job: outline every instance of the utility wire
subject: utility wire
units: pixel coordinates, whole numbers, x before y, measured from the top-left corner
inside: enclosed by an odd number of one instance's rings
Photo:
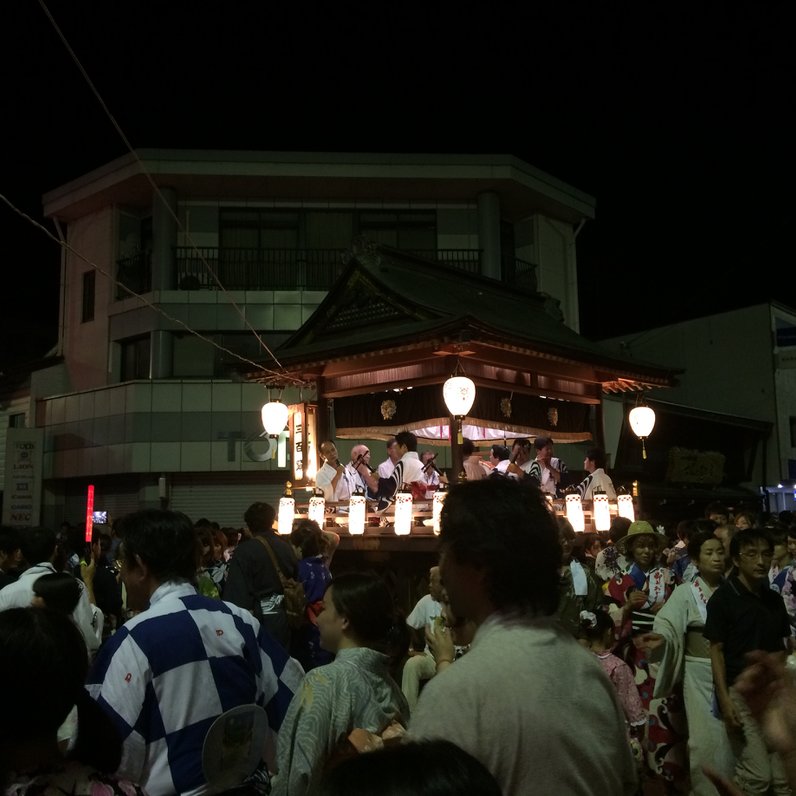
[[[293,381],[297,386],[306,386],[305,382],[282,371],[271,370],[228,349],[190,327],[180,319],[172,316],[159,306],[152,303],[148,299],[117,280],[99,265],[93,262],[67,242],[61,240],[48,230],[44,226],[17,207],[4,195],[0,192],[0,199],[12,210],[41,231],[58,245],[76,256],[101,274],[109,279],[111,283],[121,288],[131,296],[136,298],[144,304],[167,319],[183,327],[187,331],[221,351],[233,357],[246,364],[254,366],[257,370],[280,379]]]
[[[174,220],[207,272],[220,289],[225,294],[245,325],[254,335],[262,349],[273,359],[277,367],[282,368],[281,364],[276,356],[267,345],[259,334],[249,322],[244,313],[226,289],[197,246],[189,232],[185,230],[180,220],[164,197],[160,189],[132,146],[124,132],[107,106],[93,82],[51,14],[44,0],[39,0],[40,5],[80,72],[127,148],[132,155],[163,205]],[[95,267],[89,260],[85,261]]]

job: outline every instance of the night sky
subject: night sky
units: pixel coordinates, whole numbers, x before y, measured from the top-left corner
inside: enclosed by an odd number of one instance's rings
[[[596,197],[597,217],[578,236],[581,332],[592,339],[633,333],[659,325],[770,300],[796,307],[791,241],[794,213],[794,104],[793,23],[788,2],[676,3],[653,10],[629,3],[548,3],[543,10],[493,10],[374,4],[277,4],[265,2],[100,2],[12,0],[1,5],[4,142],[0,194],[41,222],[41,194],[129,151],[52,25],[50,13],[132,147],[513,154]],[[3,319],[0,370],[45,353],[56,342],[59,249],[0,202],[7,287],[1,293]]]

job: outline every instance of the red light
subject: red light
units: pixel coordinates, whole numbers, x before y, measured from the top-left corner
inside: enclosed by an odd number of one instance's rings
[[[86,513],[85,530],[85,541],[90,544],[92,540],[93,530],[94,491],[94,485],[89,485],[87,491]]]

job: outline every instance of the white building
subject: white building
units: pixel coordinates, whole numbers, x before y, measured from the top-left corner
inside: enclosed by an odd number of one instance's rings
[[[594,216],[594,199],[515,158],[502,156],[239,152],[141,150],[100,167],[44,195],[45,215],[56,223],[64,242],[59,333],[56,355],[49,366],[32,375],[24,426],[41,431],[41,523],[81,522],[89,483],[96,487],[95,507],[117,515],[167,500],[169,507],[239,528],[245,508],[255,499],[274,500],[281,493],[287,470],[262,452],[260,408],[267,397],[262,386],[239,378],[239,363],[261,362],[311,315],[340,271],[343,252],[358,235],[548,296],[550,312],[578,331],[576,237],[581,225]]]
[[[795,509],[796,477],[796,310],[771,302],[703,317],[601,342],[608,348],[629,357],[683,370],[679,384],[664,392],[650,391],[646,396],[652,401],[666,402],[657,407],[659,418],[648,444],[655,447],[656,440],[666,436],[667,413],[672,423],[692,406],[706,411],[701,420],[703,427],[717,423],[723,429],[708,448],[704,440],[681,438],[681,446],[720,451],[726,462],[742,448],[741,436],[756,426],[762,433],[760,447],[748,446],[745,453],[743,485],[752,491],[769,493],[768,510],[774,512]],[[701,434],[695,425],[694,437]]]

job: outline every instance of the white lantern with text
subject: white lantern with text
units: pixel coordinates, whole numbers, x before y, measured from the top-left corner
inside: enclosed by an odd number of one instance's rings
[[[625,493],[623,494],[618,494],[617,498],[618,516],[627,518],[633,523],[635,520],[635,513],[632,495]]]
[[[580,495],[576,493],[565,495],[565,500],[566,516],[576,533],[583,533],[585,529],[585,519]]]
[[[435,535],[440,535],[440,518],[443,505],[447,492],[442,485],[439,486],[441,487],[434,492],[432,502],[432,528]]]
[[[348,526],[349,534],[354,535],[360,535],[364,534],[366,515],[366,498],[364,493],[361,488],[357,488],[354,493],[351,494],[349,502]]]
[[[457,420],[457,436],[458,444],[462,444],[463,440],[462,433],[462,421],[471,409],[475,400],[476,390],[474,382],[466,376],[458,376],[454,375],[447,379],[443,386],[443,398],[448,411]]]
[[[286,484],[285,494],[280,499],[278,509],[278,521],[277,530],[280,535],[289,535],[292,530],[293,522],[295,518],[295,501],[292,495],[292,484],[288,481]]]
[[[322,529],[325,522],[325,499],[322,491],[316,487],[317,490],[309,500],[308,505],[308,519],[315,521]]]
[[[598,531],[609,531],[611,523],[610,506],[608,496],[605,491],[593,491],[593,514],[595,529]]]
[[[403,489],[396,493],[395,504],[394,531],[396,535],[408,535],[411,531],[412,521],[413,501],[411,489]]]
[[[646,405],[638,405],[630,411],[628,418],[632,431],[642,441],[642,455],[643,459],[647,458],[645,443],[645,439],[649,436],[653,429],[655,424],[655,411]]]

